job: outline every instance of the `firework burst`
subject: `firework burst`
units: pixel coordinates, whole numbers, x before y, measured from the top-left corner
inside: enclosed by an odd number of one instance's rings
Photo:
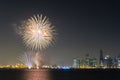
[[[44,62],[44,54],[38,52],[28,51],[26,52],[24,52],[24,54],[18,57],[18,60],[24,64],[24,65],[30,69],[34,66],[34,67],[38,68],[42,66]]]
[[[33,59],[34,53],[30,52],[25,52],[22,56],[18,57],[18,60],[24,64],[24,65],[30,69],[33,67],[33,63],[34,63]]]
[[[48,46],[54,42],[55,38],[56,31],[54,30],[54,26],[52,26],[50,21],[49,21],[47,17],[43,17],[42,15],[36,15],[38,16],[34,16],[30,18],[22,24],[23,25],[19,27],[19,32],[18,32],[22,37],[24,44],[25,42],[26,47],[31,49],[34,50],[39,50],[47,48]]]

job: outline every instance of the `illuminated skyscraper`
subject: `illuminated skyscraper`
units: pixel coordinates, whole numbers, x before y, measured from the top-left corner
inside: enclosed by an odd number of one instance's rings
[[[89,66],[92,68],[96,68],[97,66],[97,59],[95,58],[90,58],[89,62]]]
[[[116,62],[113,63],[113,59],[109,56],[111,55],[106,55],[104,59],[104,68],[112,68],[114,63]]]
[[[74,59],[73,62],[73,67],[76,68],[80,68],[80,60],[78,59]]]
[[[103,64],[104,62],[103,51],[104,50],[100,50],[100,57],[99,64],[100,68],[104,66]]]

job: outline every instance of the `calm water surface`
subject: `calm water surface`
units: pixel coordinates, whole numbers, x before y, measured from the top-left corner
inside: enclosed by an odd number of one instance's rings
[[[66,70],[60,69],[0,69],[0,80],[120,80],[120,69],[70,69]]]

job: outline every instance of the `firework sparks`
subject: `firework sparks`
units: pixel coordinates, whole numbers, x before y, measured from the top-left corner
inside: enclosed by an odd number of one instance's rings
[[[55,32],[54,28],[49,21],[48,18],[38,15],[36,16],[34,16],[29,19],[23,23],[21,27],[19,29],[19,33],[22,37],[24,44],[25,42],[26,47],[27,47],[34,50],[40,50],[46,48],[51,44],[54,42],[56,31]]]
[[[42,66],[44,61],[44,54],[37,52],[29,51],[27,52],[26,52],[22,55],[19,57],[18,56],[18,60],[24,64],[24,65],[30,69],[33,67],[36,68],[34,67],[38,68]]]
[[[20,61],[30,69],[32,68],[34,60],[33,62],[33,55],[35,55],[31,52],[25,52],[22,56],[18,57],[19,61]]]

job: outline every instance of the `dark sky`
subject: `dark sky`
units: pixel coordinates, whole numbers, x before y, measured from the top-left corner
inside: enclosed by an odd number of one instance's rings
[[[78,58],[83,59],[85,55],[89,53],[90,57],[99,57],[99,50],[102,49],[104,50],[104,55],[109,54],[114,57],[115,56],[117,56],[120,52],[120,7],[119,2],[101,1],[102,0],[93,1],[89,0],[89,1],[82,0],[84,1],[68,0],[69,1],[61,0],[52,1],[48,0],[49,1],[43,0],[34,1],[30,0],[21,0],[19,1],[1,1],[0,4],[0,64],[14,64],[18,62],[17,57],[23,54],[26,50],[23,43],[22,42],[21,38],[17,35],[14,29],[16,27],[18,27],[21,22],[36,14],[43,14],[43,15],[48,17],[51,22],[55,27],[58,33],[57,38],[55,45],[51,46],[50,46],[45,50],[44,51],[45,56],[46,54],[46,58],[51,64],[68,65],[72,65],[72,61],[74,58]]]

